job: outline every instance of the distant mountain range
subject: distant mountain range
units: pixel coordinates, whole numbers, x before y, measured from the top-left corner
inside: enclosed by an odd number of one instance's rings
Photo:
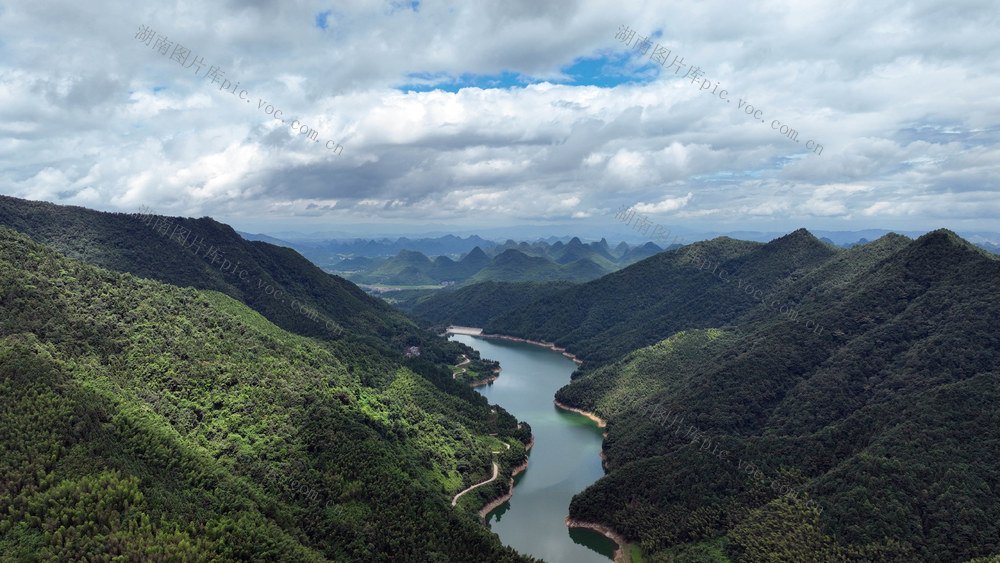
[[[403,251],[417,252],[429,256],[450,256],[455,257],[466,254],[476,248],[492,248],[496,243],[474,235],[464,238],[449,235],[440,237],[414,239],[403,237],[392,239],[360,239],[338,240],[282,239],[265,235],[240,232],[239,234],[248,240],[259,240],[295,249],[308,259],[324,269],[330,269],[346,259],[363,257],[384,259],[398,254]]]
[[[307,235],[300,233],[254,234],[238,231],[246,240],[257,240],[295,249],[321,267],[326,267],[346,258],[368,257],[373,258],[389,258],[404,250],[418,251],[430,257],[447,256],[456,259],[478,246],[492,257],[500,252],[491,251],[491,247],[515,248],[520,250],[521,245],[532,245],[526,242],[515,242],[508,238],[495,238],[491,234],[497,230],[485,228],[480,232],[463,238],[452,234],[435,237],[400,237],[373,239],[351,238],[335,238],[329,235]],[[810,231],[819,239],[844,248],[877,239],[889,233],[894,233],[914,238],[921,236],[927,231],[876,229],[864,229],[853,231],[838,231],[816,230]],[[706,233],[687,232],[683,235],[688,243],[724,236],[740,240],[764,242],[783,236],[787,232],[730,231]],[[980,231],[959,232],[969,242],[995,253],[1000,252],[1000,233]],[[533,241],[551,244],[567,243],[573,236],[532,236]],[[632,241],[632,246],[640,246],[647,242],[636,234],[624,231],[622,235],[624,242]],[[605,231],[589,239],[583,236],[583,231],[576,229],[577,236],[582,240],[599,240],[607,236]],[[538,227],[519,231],[523,237],[538,232]],[[572,226],[554,227],[548,229],[573,232]]]
[[[530,282],[563,281],[580,282],[592,280],[663,251],[651,242],[635,248],[623,243],[612,249],[605,240],[586,244],[574,237],[567,243],[558,241],[553,244],[541,241],[532,243],[509,241],[499,245],[490,246],[487,251],[477,246],[457,260],[442,255],[432,259],[420,252],[405,250],[390,258],[383,260],[371,258],[348,258],[337,263],[327,269],[357,283],[372,285],[434,285],[448,282],[460,286],[486,281]]]

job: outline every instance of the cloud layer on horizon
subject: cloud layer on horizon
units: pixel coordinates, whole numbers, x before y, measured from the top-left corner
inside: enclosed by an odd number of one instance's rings
[[[861,3],[762,1],[741,7],[715,0],[672,6],[583,1],[550,3],[375,2],[260,2],[211,5],[185,1],[139,8],[125,2],[33,3],[0,6],[0,180],[4,194],[128,213],[145,204],[167,214],[221,217],[239,225],[265,219],[298,226],[352,223],[486,225],[607,222],[618,207],[631,204],[655,219],[689,228],[920,228],[985,229],[997,225],[1000,116],[1000,13],[991,1],[912,2],[890,7]],[[184,47],[241,85],[232,94],[134,38],[142,23]],[[614,37],[622,23],[684,58],[685,68],[677,75]],[[262,111],[268,104],[317,131],[316,142]],[[771,128],[773,119],[798,130],[798,144]],[[728,91],[728,101],[698,88],[704,78]],[[343,146],[340,157],[322,147],[328,139]],[[690,64],[701,68],[702,79],[684,78]],[[807,139],[824,146],[819,156],[805,148]],[[758,118],[742,110],[751,103]]]

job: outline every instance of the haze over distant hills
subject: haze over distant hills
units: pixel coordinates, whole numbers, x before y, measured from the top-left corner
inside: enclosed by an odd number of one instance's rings
[[[574,237],[566,243],[538,241],[534,243],[507,241],[502,244],[492,244],[484,249],[476,246],[456,260],[446,255],[440,255],[432,259],[419,251],[403,250],[389,258],[354,257],[337,260],[323,268],[357,283],[375,285],[415,286],[448,283],[461,286],[484,281],[536,282],[553,281],[588,281],[663,251],[650,241],[636,248],[622,242],[612,249],[605,240],[586,244]]]
[[[621,229],[622,241],[612,249],[603,234],[590,243],[576,236],[550,236],[537,238],[532,242],[510,239],[489,240],[474,234],[464,238],[452,235],[436,237],[403,237],[372,239],[353,238],[337,239],[318,239],[298,233],[286,233],[287,239],[267,235],[238,232],[246,240],[261,241],[294,249],[324,270],[342,275],[357,282],[370,284],[417,285],[435,284],[444,281],[460,281],[473,275],[460,267],[449,277],[449,262],[461,260],[476,248],[492,258],[511,248],[530,256],[540,256],[564,265],[576,259],[589,260],[597,264],[604,274],[664,250],[650,242]],[[816,237],[835,246],[847,247],[868,242],[893,232],[914,238],[924,235],[924,231],[892,231],[884,229],[867,229],[855,231],[813,231]],[[766,242],[787,234],[779,232],[735,231],[722,233],[686,234],[687,243],[724,236],[740,240]],[[530,275],[507,281],[540,281],[544,279],[559,279],[575,281],[590,281],[588,271],[586,267],[561,273],[556,267],[532,280]],[[965,233],[968,241],[993,253],[1000,253],[1000,233],[982,232]],[[402,253],[405,251],[421,254],[436,265],[428,265],[425,260]],[[380,266],[394,258],[398,262],[380,270]],[[481,278],[502,281],[506,278],[485,275]],[[437,262],[438,257],[448,257],[447,261]],[[632,256],[623,255],[631,249]]]

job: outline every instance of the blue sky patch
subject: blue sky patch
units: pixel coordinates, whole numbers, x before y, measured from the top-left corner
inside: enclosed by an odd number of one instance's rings
[[[563,78],[542,78],[530,77],[519,72],[505,71],[501,73],[487,75],[471,73],[467,73],[457,76],[442,72],[438,73],[423,72],[407,74],[407,78],[413,80],[395,88],[401,91],[422,92],[440,90],[454,93],[463,88],[474,87],[485,89],[504,89],[542,83],[564,84],[575,86],[595,86],[609,88],[626,83],[642,84],[651,82],[656,79],[657,74],[652,63],[635,71],[626,68],[629,55],[624,53],[593,57],[582,57],[574,60],[572,64],[559,68]]]
[[[465,73],[457,77],[444,73],[412,73],[406,76],[414,81],[395,88],[404,92],[409,91],[422,92],[440,90],[454,93],[463,88],[474,87],[485,89],[504,89],[514,87],[523,87],[529,84],[543,82],[539,80],[531,80],[519,73],[505,71],[499,74],[485,75]]]
[[[323,12],[319,13],[315,16],[315,25],[319,28],[324,30],[328,28],[328,23],[327,19],[332,12],[332,10],[328,10]]]
[[[393,2],[392,5],[394,11],[401,8],[405,9],[406,8],[412,9],[413,12],[418,12],[419,1],[411,1],[409,2]]]
[[[625,67],[629,56],[625,53],[586,58],[578,58],[571,65],[561,68],[560,72],[567,76],[567,79],[553,82],[578,86],[594,86],[610,88],[626,83],[642,84],[651,82],[656,78],[655,73],[649,72],[643,72],[637,73]]]

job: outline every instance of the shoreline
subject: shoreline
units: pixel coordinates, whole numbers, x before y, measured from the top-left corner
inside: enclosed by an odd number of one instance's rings
[[[553,343],[548,343],[511,336],[498,334],[479,333],[477,336],[484,338],[500,339],[531,344],[547,348],[560,353],[564,356],[570,359],[578,365],[582,365],[583,361],[578,359],[574,354],[565,351],[565,348],[556,347]]]
[[[513,469],[511,476],[508,483],[508,492],[483,506],[478,512],[478,514],[481,518],[485,519],[488,514],[511,499],[514,493],[514,476],[525,470],[528,465],[527,461],[523,464]]]
[[[631,558],[626,552],[628,544],[625,538],[610,528],[601,524],[575,520],[566,515],[565,521],[567,528],[587,528],[598,532],[616,543],[618,547],[614,553],[614,563],[631,563]],[[516,337],[497,334],[484,334],[481,329],[466,327],[449,326],[442,336],[450,334],[464,334],[485,338],[500,339],[531,344],[547,348],[560,353],[578,365],[584,364],[576,356],[553,344]],[[479,512],[480,518],[484,520],[488,514],[512,498],[514,491],[514,476],[527,468],[527,460],[523,465],[513,470],[508,485],[508,493],[485,505]],[[560,409],[580,414],[595,422],[599,428],[605,428],[607,423],[595,414],[565,405],[554,399],[553,404]],[[489,383],[497,379],[496,376],[482,382],[477,382],[471,386],[476,386]],[[534,435],[525,447],[526,453],[534,444]],[[606,461],[603,450],[599,452],[602,462]],[[602,434],[603,439],[607,439],[607,431]]]
[[[474,381],[469,383],[469,386],[473,388],[489,384],[497,380],[502,369],[498,369],[494,371],[494,375],[482,380]]]
[[[508,492],[484,505],[478,512],[480,518],[485,519],[488,514],[512,498],[514,493],[514,477],[520,473],[527,469],[530,460],[526,460],[523,464],[513,469],[508,484]],[[534,444],[534,436],[532,435],[529,443],[525,447],[525,451],[528,452]]]
[[[599,428],[606,428],[606,422],[594,414],[589,412],[566,405],[561,403],[557,400],[553,400],[553,403],[559,408],[568,411],[580,414],[596,422]],[[606,437],[606,431],[603,436]]]
[[[578,359],[574,354],[566,352],[566,349],[558,347],[551,343],[546,343],[507,335],[483,333],[483,329],[475,327],[449,326],[441,336],[446,336],[449,334],[458,334],[476,336],[484,338],[500,339],[531,344],[547,348],[560,353],[564,356],[570,359],[578,365],[582,365],[583,361]]]
[[[492,482],[497,479],[498,475],[499,466],[496,461],[492,461],[493,477],[478,483],[474,484],[459,492],[452,498],[452,506],[456,506],[459,498],[463,495],[473,490],[474,489]]]
[[[615,563],[629,563],[632,559],[626,555],[626,550],[628,543],[625,538],[610,528],[601,524],[571,519],[568,515],[565,520],[567,528],[584,528],[596,531],[615,542],[619,546],[614,554],[614,559]]]
[[[491,383],[496,380],[497,380],[500,374],[503,370],[499,367],[493,371],[493,375],[485,379],[468,383],[470,384],[468,385],[473,388]]]

